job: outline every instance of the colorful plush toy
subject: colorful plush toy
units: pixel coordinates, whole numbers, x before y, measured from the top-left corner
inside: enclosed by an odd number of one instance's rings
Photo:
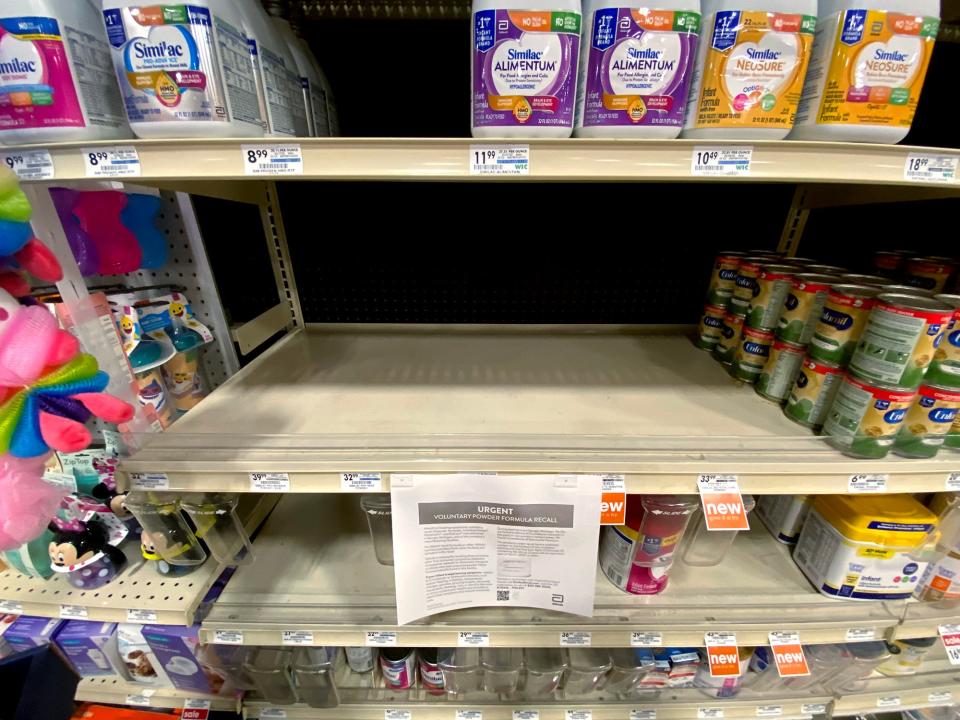
[[[44,457],[29,459],[14,458],[8,455],[0,455],[0,551],[12,550],[30,541],[41,534],[56,511],[66,491],[39,479],[43,471]]]
[[[56,282],[62,278],[62,270],[54,254],[41,242],[34,237],[29,222],[31,211],[28,199],[19,188],[17,176],[7,168],[0,168],[0,288],[20,298],[29,292],[29,287],[22,275],[22,269],[47,282]]]
[[[55,317],[43,307],[37,306],[25,307],[4,290],[0,290],[0,402],[4,401],[3,388],[14,388],[26,385],[37,380],[47,367],[63,365],[79,352],[79,343],[74,336],[60,328]]]

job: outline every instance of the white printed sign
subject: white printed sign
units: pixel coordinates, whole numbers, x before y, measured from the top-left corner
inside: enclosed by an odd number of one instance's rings
[[[947,478],[945,486],[946,491],[960,492],[960,473],[951,473]]]
[[[241,145],[245,176],[278,176],[301,175],[305,172],[302,151],[300,144],[275,145],[256,145]]]
[[[663,644],[663,638],[662,633],[655,632],[632,631],[630,638],[630,643],[632,647],[661,647]]]
[[[878,493],[886,493],[889,476],[885,474],[852,474],[848,480],[848,493],[853,494]]]
[[[560,632],[560,645],[566,647],[581,647],[590,646],[592,638],[591,633],[587,632]]]
[[[0,600],[0,614],[4,614],[19,615],[23,614],[23,608],[20,602],[9,600]]]
[[[131,485],[133,489],[142,490],[160,490],[169,489],[169,481],[168,476],[164,473],[144,473],[134,472],[129,474]]]
[[[947,654],[950,664],[955,665],[960,665],[960,625],[941,625],[939,628],[939,633]]]
[[[244,636],[242,631],[228,630],[216,630],[214,633],[214,644],[235,645],[244,645]]]
[[[514,710],[512,713],[512,720],[540,720],[540,714],[538,710]]]
[[[60,605],[59,612],[60,617],[64,619],[78,619],[85,620],[89,618],[88,610],[85,606],[71,605]]]
[[[907,158],[904,168],[904,179],[909,181],[939,183],[952,183],[957,179],[958,157],[951,156],[911,153]]]
[[[656,720],[657,715],[656,710],[657,709],[650,708],[646,709],[634,709],[629,712],[629,720]]]
[[[55,174],[53,160],[48,150],[40,149],[38,150],[17,150],[0,153],[3,163],[16,174],[19,179],[24,181],[53,179]]]
[[[341,473],[341,492],[382,492],[383,488],[382,478],[380,473]]]
[[[901,705],[901,697],[897,695],[890,695],[888,696],[881,696],[877,698],[876,705],[878,707],[895,707]]]
[[[751,172],[753,146],[696,146],[693,151],[691,161],[691,174],[695,176],[720,177],[734,177],[749,176]]]
[[[471,145],[469,152],[470,175],[497,176],[515,176],[528,175],[530,170],[530,149],[528,145],[505,146],[493,146]]]
[[[385,720],[412,720],[412,712],[407,710],[393,709],[388,709],[384,711],[384,716]]]
[[[846,642],[856,642],[871,641],[876,639],[876,627],[854,627],[847,629],[845,636]]]
[[[90,147],[81,149],[84,163],[86,177],[97,178],[140,177],[141,173],[141,166],[137,149],[133,146],[116,146],[114,147]]]
[[[463,647],[488,647],[490,644],[490,636],[488,632],[480,632],[462,631],[458,633],[458,646]]]
[[[306,631],[291,630],[282,632],[282,645],[303,646],[310,646],[314,645],[314,636],[312,632]]]
[[[724,717],[724,710],[721,708],[697,708],[697,716],[698,720],[722,720]]]
[[[158,617],[156,611],[145,609],[127,609],[126,614],[127,622],[132,623],[146,624],[153,623],[157,623]]]
[[[365,634],[365,645],[376,647],[391,647],[397,645],[397,633],[390,631],[367,631]]]
[[[783,706],[779,705],[761,705],[756,708],[756,717],[777,717],[783,715]]]
[[[250,473],[250,490],[256,492],[281,493],[290,492],[291,486],[289,475],[284,472],[273,472],[271,473]]]

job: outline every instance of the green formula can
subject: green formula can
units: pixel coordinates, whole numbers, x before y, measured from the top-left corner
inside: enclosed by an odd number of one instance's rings
[[[850,363],[850,370],[865,381],[886,387],[907,388],[915,389],[919,387],[938,347],[942,342],[954,315],[953,308],[939,300],[908,295],[882,294],[877,297],[877,304],[872,308],[862,335]]]
[[[956,389],[939,387],[925,383],[919,390],[894,441],[893,452],[904,457],[915,458],[927,458],[934,457],[944,443],[947,436],[956,420],[960,406],[960,390]]]
[[[744,317],[729,311],[724,316],[720,339],[713,349],[713,357],[724,365],[732,365],[740,340],[744,321]]]
[[[784,407],[784,414],[791,420],[811,429],[818,430],[823,424],[826,414],[843,379],[844,370],[837,365],[817,360],[807,356],[803,361],[795,382]]]
[[[807,345],[813,336],[816,325],[819,320],[831,286],[836,282],[835,276],[807,273],[803,273],[795,276],[785,300],[782,312],[778,322],[776,337],[781,340],[799,345]]]
[[[755,383],[766,364],[774,338],[772,332],[750,328],[744,325],[741,338],[736,351],[731,372],[736,378],[749,383]]]
[[[943,387],[952,388],[960,388],[960,295],[937,295],[936,299],[954,308],[954,314],[943,340],[936,349],[932,363],[925,377],[924,382]]]
[[[698,348],[709,351],[713,350],[719,340],[720,340],[724,317],[727,311],[723,308],[707,304],[704,308],[699,325],[697,337],[695,343]]]
[[[792,284],[797,269],[793,266],[781,264],[763,264],[756,281],[757,289],[754,297],[750,304],[746,322],[746,326],[755,329],[772,330],[776,328],[785,301]]]
[[[945,447],[952,450],[960,450],[960,415],[958,418],[953,424],[947,434],[945,439],[944,446]]]
[[[889,452],[917,393],[916,389],[910,388],[885,387],[871,384],[848,374],[844,379],[827,413],[822,431],[830,444],[853,457],[877,459],[885,457]]]
[[[870,312],[875,303],[875,298],[883,292],[880,288],[858,285],[843,285],[834,285],[827,295],[820,318],[815,326],[808,353],[814,359],[839,365],[845,367],[849,362],[858,344]]]
[[[781,403],[788,397],[794,385],[805,356],[804,347],[781,340],[775,340],[771,348],[767,362],[757,380],[755,387],[756,392],[763,397],[774,402]]]
[[[737,271],[744,256],[743,253],[725,251],[718,254],[715,259],[708,289],[706,302],[710,305],[727,308],[735,287]]]

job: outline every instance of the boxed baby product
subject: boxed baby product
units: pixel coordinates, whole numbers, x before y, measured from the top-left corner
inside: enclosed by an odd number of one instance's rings
[[[116,675],[116,671],[108,656],[107,646],[112,640],[116,627],[116,623],[75,620],[67,620],[59,629],[54,638],[57,645],[70,660],[77,672],[83,677]]]

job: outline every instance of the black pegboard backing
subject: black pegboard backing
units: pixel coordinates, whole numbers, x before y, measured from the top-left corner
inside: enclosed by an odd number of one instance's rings
[[[684,323],[697,321],[715,251],[725,249],[776,248],[794,190],[787,185],[354,183],[287,183],[280,186],[280,200],[305,322],[475,323]]]

